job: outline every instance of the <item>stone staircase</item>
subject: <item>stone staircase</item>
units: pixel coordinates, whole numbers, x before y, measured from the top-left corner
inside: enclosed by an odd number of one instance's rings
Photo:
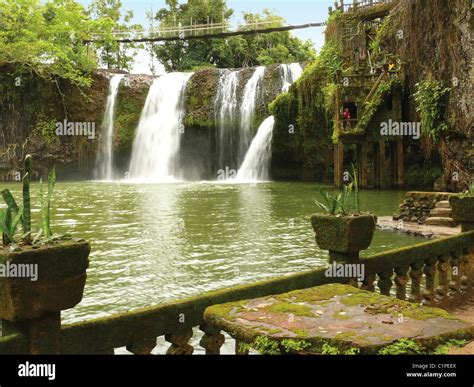
[[[451,227],[456,227],[457,223],[452,219],[451,214],[452,216],[452,211],[448,200],[444,201],[440,201],[436,203],[434,208],[431,210],[429,215],[424,224],[432,226]]]

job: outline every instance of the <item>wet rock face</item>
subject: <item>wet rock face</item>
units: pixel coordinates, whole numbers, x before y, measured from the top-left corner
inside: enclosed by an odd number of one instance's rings
[[[438,180],[435,189],[440,190],[458,190],[463,189],[452,176],[455,171],[465,180],[474,173],[473,155],[474,133],[472,126],[474,111],[472,100],[474,93],[474,84],[472,80],[472,72],[474,49],[472,42],[472,20],[471,2],[462,0],[445,1],[412,1],[404,0],[392,17],[394,31],[403,30],[404,38],[399,44],[399,48],[387,47],[394,52],[398,52],[404,67],[406,94],[408,98],[416,89],[416,83],[431,77],[450,89],[445,118],[452,130],[442,133],[443,141],[435,147],[440,151],[443,162],[444,176]],[[415,103],[409,101],[407,114],[409,121],[419,120]]]
[[[97,70],[91,75],[92,83],[89,89],[80,90],[64,81],[59,83],[60,93],[56,84],[32,76],[23,80],[23,87],[10,86],[11,90],[0,99],[0,181],[13,179],[16,172],[21,170],[20,162],[28,152],[34,156],[34,177],[39,178],[49,168],[56,164],[58,179],[73,178],[91,178],[101,137],[101,126],[111,77],[115,72],[104,70]],[[215,144],[216,121],[215,102],[221,70],[215,69],[204,69],[194,73],[188,85],[185,100],[186,113],[184,119],[186,135],[182,143],[183,162],[191,158],[198,148],[207,156],[198,162],[203,164],[201,169],[211,170]],[[120,84],[117,95],[115,117],[114,152],[115,165],[119,172],[127,171],[135,133],[146,98],[154,77],[147,75],[126,74]],[[282,85],[280,68],[276,65],[267,67],[257,95],[255,122],[255,132],[262,121],[269,115],[268,106],[280,93]],[[55,124],[66,119],[70,122],[93,123],[95,127],[95,135],[93,139],[77,136],[55,136]],[[242,98],[245,86],[256,68],[238,69],[239,85],[236,96],[239,103]],[[14,76],[1,75],[0,83],[14,85]]]

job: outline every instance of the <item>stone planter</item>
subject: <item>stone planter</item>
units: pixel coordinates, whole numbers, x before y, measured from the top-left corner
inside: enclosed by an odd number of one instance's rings
[[[89,263],[90,243],[83,241],[79,242],[67,241],[58,244],[36,248],[28,246],[23,247],[18,251],[12,252],[7,248],[0,248],[0,263],[4,272],[0,279],[0,318],[12,322],[36,319],[52,312],[57,312],[74,307],[81,301],[86,280],[86,273]],[[17,276],[22,269],[22,277]],[[36,271],[37,279],[32,278]],[[17,270],[15,276],[13,270]],[[25,273],[30,277],[24,277]]]
[[[462,231],[468,231],[474,229],[474,197],[460,197],[462,196],[450,196],[449,202],[452,209],[452,217],[454,221],[461,223]]]
[[[331,252],[346,254],[358,254],[359,251],[367,249],[370,245],[376,228],[377,219],[374,215],[368,214],[353,215],[347,216],[320,214],[314,214],[311,218],[312,226],[316,236],[316,242],[319,247],[324,250],[328,250]]]

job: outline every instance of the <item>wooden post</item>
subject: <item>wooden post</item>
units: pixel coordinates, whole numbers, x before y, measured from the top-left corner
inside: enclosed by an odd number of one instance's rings
[[[377,143],[374,144],[374,187],[379,189],[383,188],[383,178],[384,172],[383,174],[385,163],[385,143],[383,139]]]
[[[335,144],[334,147],[334,186],[337,188],[341,188],[343,183],[342,184],[343,164],[344,148],[343,144],[339,142],[339,143]]]
[[[398,161],[397,165],[397,169],[398,173],[397,172],[398,183],[397,181],[398,188],[403,188],[404,184],[404,154],[403,141],[398,141],[397,144],[397,161]]]
[[[403,186],[403,141],[397,141],[392,143],[391,144],[391,154],[392,176],[392,187],[397,188],[402,188]]]
[[[362,142],[357,144],[357,168],[358,180],[358,184],[360,188],[366,188],[368,184],[367,173],[367,155],[368,151],[366,142]]]

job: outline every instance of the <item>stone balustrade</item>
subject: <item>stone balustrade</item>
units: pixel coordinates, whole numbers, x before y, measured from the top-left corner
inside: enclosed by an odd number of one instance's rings
[[[116,348],[126,347],[133,354],[150,354],[156,346],[157,337],[163,336],[170,345],[167,354],[192,354],[194,349],[189,343],[197,328],[203,333],[199,343],[207,354],[218,354],[224,342],[223,334],[206,326],[203,319],[204,310],[209,306],[218,304],[291,291],[329,283],[354,283],[353,278],[330,277],[326,276],[326,269],[322,268],[256,283],[228,288],[165,304],[68,325],[62,325],[60,331],[59,354],[112,354]],[[354,284],[362,289],[433,306],[444,307],[465,297],[472,286],[472,263],[474,259],[474,230],[456,236],[389,251],[361,259],[358,263],[363,265],[365,273],[363,281]],[[8,333],[0,338],[0,353],[30,353],[29,345],[33,332],[8,329]],[[54,335],[41,340],[56,340]],[[43,319],[42,323],[47,325],[48,321]],[[43,342],[44,349],[49,347]]]

